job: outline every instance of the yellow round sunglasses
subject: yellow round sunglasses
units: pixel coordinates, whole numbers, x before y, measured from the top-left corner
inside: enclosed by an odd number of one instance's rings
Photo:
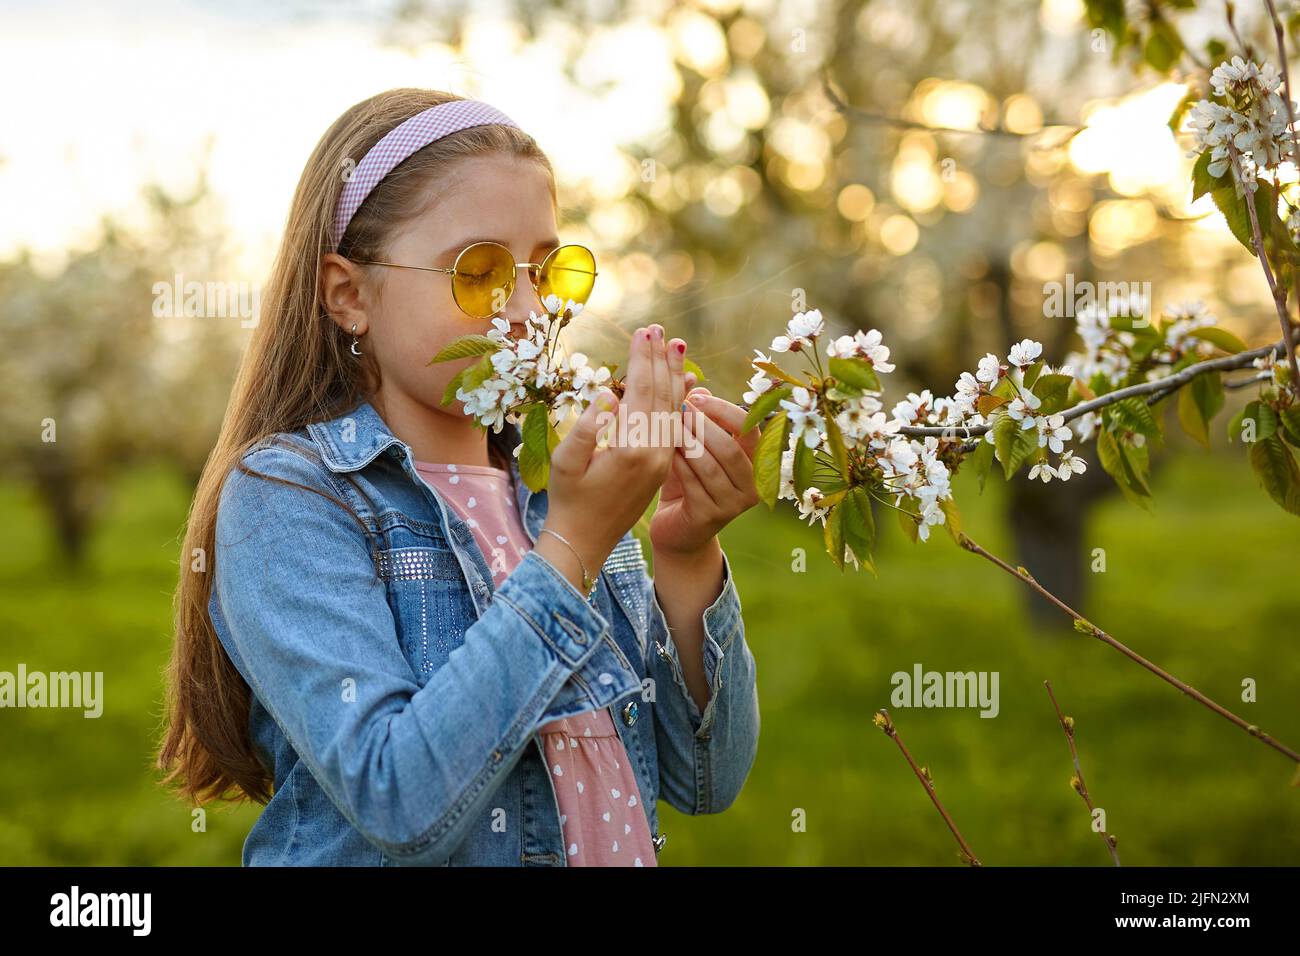
[[[460,252],[451,268],[426,267],[371,260],[354,260],[358,263],[451,274],[453,299],[462,312],[475,319],[491,318],[503,311],[515,289],[518,267],[528,267],[530,280],[543,302],[549,294],[584,306],[591,293],[597,273],[594,254],[586,247],[579,244],[565,244],[553,249],[541,263],[515,262],[509,249],[496,241],[481,241],[470,244]]]

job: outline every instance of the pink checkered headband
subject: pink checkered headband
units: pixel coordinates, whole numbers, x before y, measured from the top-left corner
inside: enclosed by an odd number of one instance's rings
[[[372,189],[398,165],[413,153],[432,142],[457,131],[476,126],[499,124],[518,127],[516,123],[498,109],[482,101],[461,99],[434,106],[404,121],[383,137],[367,152],[344,185],[337,204],[331,237],[332,249],[337,250],[352,218]]]

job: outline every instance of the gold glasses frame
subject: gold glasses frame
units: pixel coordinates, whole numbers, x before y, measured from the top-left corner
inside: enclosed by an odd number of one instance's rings
[[[541,263],[525,262],[514,262],[516,279],[519,267],[529,267],[529,280],[540,296],[540,283],[543,272],[558,253],[565,249],[576,248],[584,250],[590,258],[593,265],[592,271],[550,265],[551,269],[579,272],[590,275],[593,283],[599,273],[595,268],[595,255],[591,249],[579,243],[565,243],[550,251]],[[373,260],[351,260],[359,264],[375,265],[447,274],[454,276],[461,274],[460,265],[463,258],[472,250],[491,245],[503,250],[513,260],[510,250],[502,244],[489,240],[469,244],[458,254],[452,267],[427,267]],[[452,289],[454,301],[464,314],[476,319],[488,319],[499,315],[514,293],[517,284],[514,280],[501,308],[488,315],[475,315],[461,303],[454,284]]]

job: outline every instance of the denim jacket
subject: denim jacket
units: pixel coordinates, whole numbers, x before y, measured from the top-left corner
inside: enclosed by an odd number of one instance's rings
[[[608,708],[632,764],[657,852],[666,839],[659,829],[657,799],[687,814],[721,813],[737,799],[755,758],[760,724],[754,660],[745,639],[740,603],[726,555],[722,593],[704,613],[703,666],[711,694],[702,713],[691,696],[638,540],[629,532],[612,551],[588,599],[534,550],[498,585],[467,524],[415,470],[413,454],[366,401],[341,416],[264,438],[243,455],[242,464],[279,482],[231,469],[220,496],[210,616],[226,653],[251,689],[249,729],[255,752],[274,780],[274,791],[244,843],[243,865],[386,865],[567,866],[559,811],[538,730],[553,719]],[[528,490],[511,455],[519,515],[534,542],[547,515],[547,493]],[[520,431],[510,424],[489,437],[510,455]]]

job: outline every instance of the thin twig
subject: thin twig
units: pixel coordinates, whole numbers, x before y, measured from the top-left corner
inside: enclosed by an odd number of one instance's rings
[[[1223,387],[1228,390],[1234,390],[1247,387],[1261,381],[1269,380],[1273,374],[1265,369],[1245,378],[1231,381],[1227,380],[1222,381]]]
[[[1300,372],[1291,333],[1291,325],[1287,312],[1287,293],[1285,287],[1275,278],[1265,250],[1255,200],[1256,183],[1244,189],[1245,202],[1252,230],[1252,244],[1272,295],[1281,326],[1286,353],[1292,372],[1292,385],[1300,388]],[[1240,182],[1241,176],[1240,154],[1230,139],[1227,145],[1235,174]]]
[[[1060,142],[1051,144],[1051,148],[1062,146],[1082,130],[1082,126],[1045,120],[1036,130],[1021,132],[1008,129],[1002,126],[967,128],[961,128],[932,125],[849,104],[836,93],[828,76],[823,76],[823,87],[825,94],[839,112],[852,115],[866,121],[907,129],[946,134],[999,136],[1020,139],[1026,139],[1038,136],[1052,129],[1062,130],[1069,134]]]
[[[1096,811],[1085,782],[1074,740],[1074,722],[1072,717],[1066,717],[1061,710],[1053,692],[1049,681],[1045,680],[1044,685],[1055,709],[1059,721],[1069,744],[1075,770],[1075,774],[1071,781],[1071,785],[1081,797],[1088,808],[1090,820],[1094,819]],[[1117,839],[1103,829],[1099,832],[1107,846],[1115,865],[1121,866],[1116,847]]]
[[[1274,0],[1265,0],[1266,5],[1274,28],[1284,88],[1284,97],[1288,118],[1288,131],[1292,141],[1293,161],[1300,164],[1300,141],[1295,130],[1296,120],[1293,106],[1283,26],[1277,14]],[[1292,386],[1300,390],[1300,371],[1294,346],[1290,342],[1288,331],[1290,324],[1286,308],[1286,292],[1283,288],[1279,305],[1283,336],[1288,342],[1288,357],[1292,373]],[[1262,247],[1253,204],[1248,197],[1257,249],[1262,255]],[[1296,298],[1300,304],[1300,294]],[[1293,280],[1296,271],[1293,267]]]
[[[893,739],[924,788],[960,846],[962,861],[974,868],[982,865],[959,831],[956,825],[938,798],[928,771],[923,772],[917,765],[898,735],[887,710],[883,708],[874,716],[874,722],[885,734]]]
[[[1026,584],[1073,619],[1078,632],[1092,636],[1111,647],[1187,695],[1300,765],[1300,754],[1261,731],[1259,727],[1249,723],[1132,650],[1093,624],[1037,582],[1024,567],[1015,568],[986,550],[962,532],[958,541],[963,548],[984,558]]]
[[[1237,27],[1235,20],[1235,15],[1234,4],[1229,0],[1225,5],[1225,11],[1227,22],[1232,33],[1238,44],[1242,49],[1247,60],[1254,60],[1254,54],[1250,45],[1244,40]]]

